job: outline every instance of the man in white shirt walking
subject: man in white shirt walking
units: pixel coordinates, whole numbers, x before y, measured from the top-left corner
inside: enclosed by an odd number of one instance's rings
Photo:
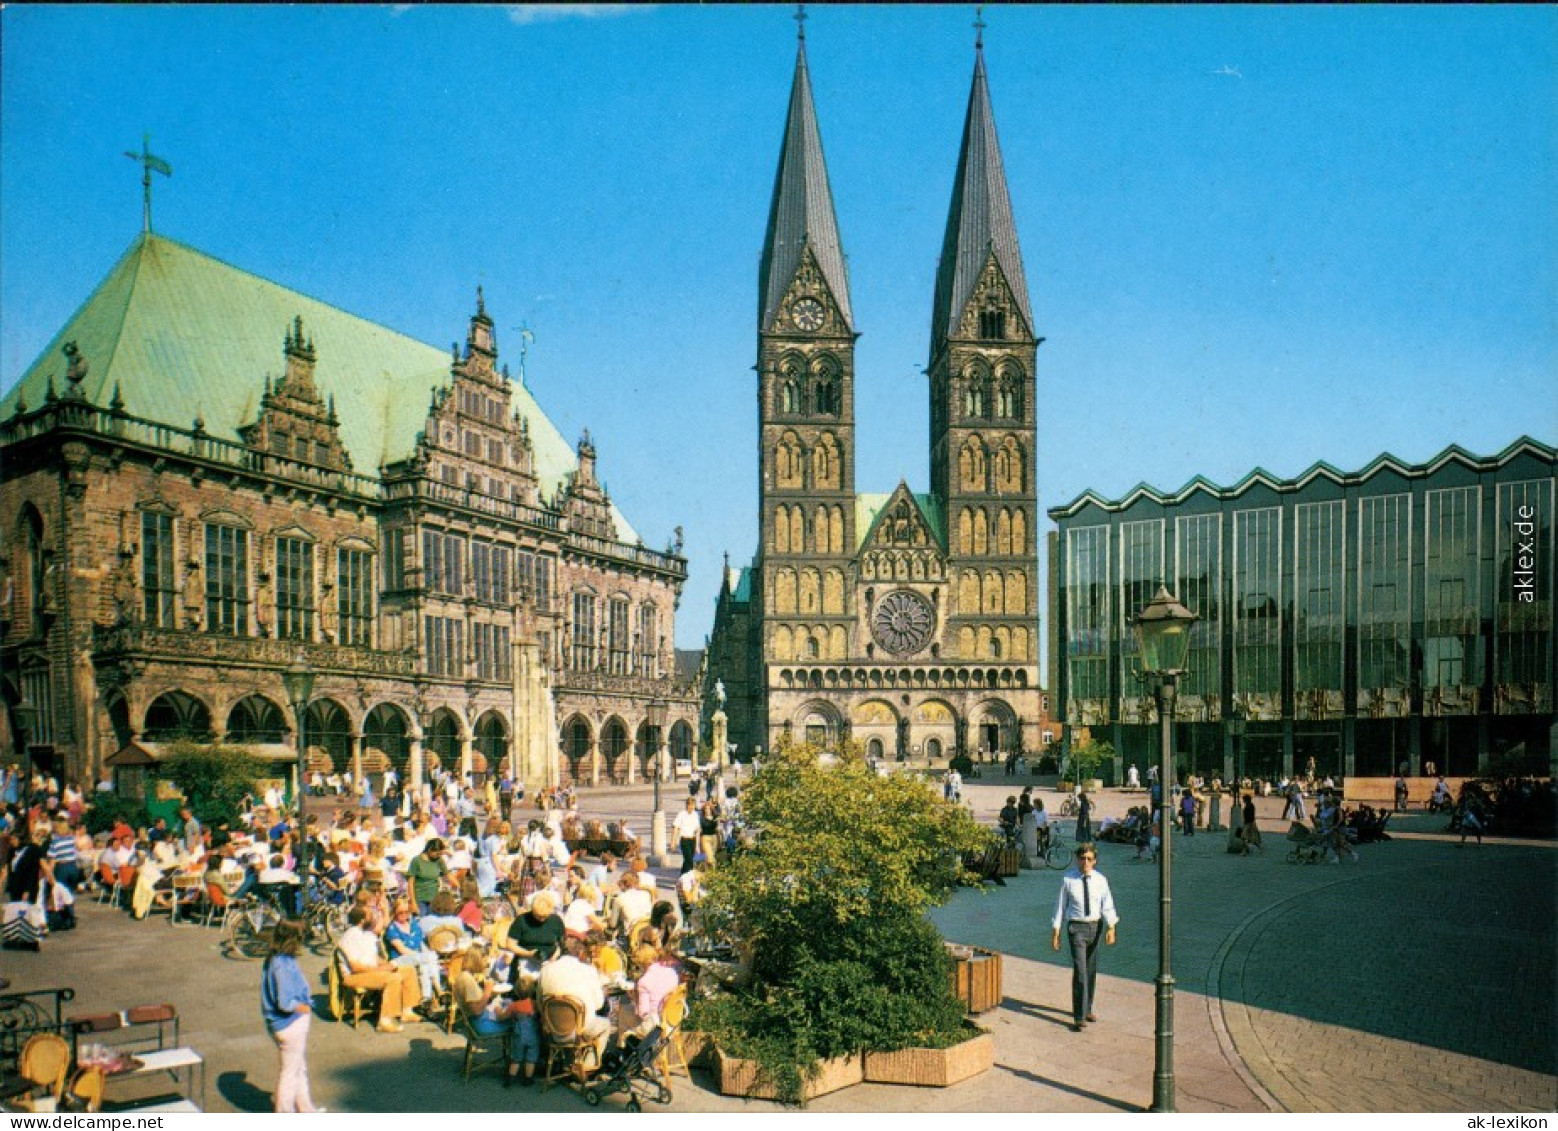
[[[1062,878],[1052,925],[1052,950],[1060,950],[1062,929],[1067,930],[1073,967],[1072,1005],[1073,1013],[1073,1031],[1080,1032],[1087,1022],[1097,1021],[1093,1008],[1097,971],[1097,954],[1100,941],[1110,946],[1115,943],[1118,918],[1108,880],[1096,870],[1096,849],[1092,842],[1077,845],[1076,864]]]

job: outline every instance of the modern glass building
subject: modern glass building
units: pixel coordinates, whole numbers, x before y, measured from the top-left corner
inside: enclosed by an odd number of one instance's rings
[[[1171,495],[1143,485],[1114,502],[1089,492],[1047,513],[1059,525],[1052,548],[1052,683],[1064,712],[1066,748],[1084,732],[1116,749],[1115,775],[1157,761],[1158,719],[1150,689],[1139,680],[1131,618],[1163,583],[1199,615],[1176,710],[1177,760],[1194,773],[1278,778],[1313,765],[1320,775],[1388,776],[1405,762],[1410,772],[1461,775],[1510,768],[1547,775],[1554,756],[1555,651],[1553,626],[1555,449],[1525,437],[1494,457],[1479,457],[1453,446],[1420,466],[1382,455],[1361,471],[1346,474],[1322,462],[1290,481],[1257,469],[1229,489],[1197,478]]]

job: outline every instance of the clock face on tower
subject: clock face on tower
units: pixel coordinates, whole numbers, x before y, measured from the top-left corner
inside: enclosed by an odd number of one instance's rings
[[[825,311],[823,306],[816,298],[804,297],[792,304],[791,317],[796,328],[806,332],[814,332],[823,326],[825,319]]]
[[[870,624],[873,637],[885,650],[894,655],[904,656],[920,651],[927,645],[934,629],[935,616],[930,604],[923,596],[911,590],[896,590],[881,597],[872,613]]]

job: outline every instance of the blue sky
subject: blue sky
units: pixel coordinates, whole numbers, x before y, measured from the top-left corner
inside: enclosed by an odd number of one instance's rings
[[[678,619],[678,644],[697,647],[710,625],[722,553],[744,562],[756,545],[755,315],[758,259],[795,58],[790,7],[618,7],[550,8],[4,8],[0,21],[0,388],[16,380],[137,234],[141,219],[139,170],[121,155],[147,132],[176,175],[156,184],[155,227],[169,237],[436,345],[461,337],[480,282],[512,363],[522,322],[535,329],[528,383],[566,437],[590,428],[612,495],[652,546],[684,526],[691,573]],[[1045,508],[1090,489],[1119,496],[1140,480],[1173,489],[1198,473],[1228,484],[1257,466],[1292,476],[1319,459],[1355,469],[1382,451],[1421,461],[1452,442],[1490,454],[1524,433],[1554,443],[1558,324],[1558,10],[1551,7],[988,7],[986,64],[1040,334],[1038,490]],[[857,317],[857,487],[928,489],[926,360],[932,290],[973,59],[972,6],[812,6],[807,49]]]

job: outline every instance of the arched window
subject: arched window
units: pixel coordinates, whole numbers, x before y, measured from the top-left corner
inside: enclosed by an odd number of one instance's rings
[[[142,737],[148,742],[171,742],[183,738],[198,742],[209,742],[213,738],[209,710],[201,701],[181,691],[171,691],[160,696],[148,707],[142,729]]]
[[[226,735],[228,741],[237,744],[281,744],[291,730],[287,719],[277,705],[261,696],[254,695],[245,698],[234,705],[227,718]],[[305,734],[305,739],[312,738]]]
[[[799,392],[797,384],[792,380],[787,380],[781,384],[781,412],[788,414],[794,414],[799,412]]]

